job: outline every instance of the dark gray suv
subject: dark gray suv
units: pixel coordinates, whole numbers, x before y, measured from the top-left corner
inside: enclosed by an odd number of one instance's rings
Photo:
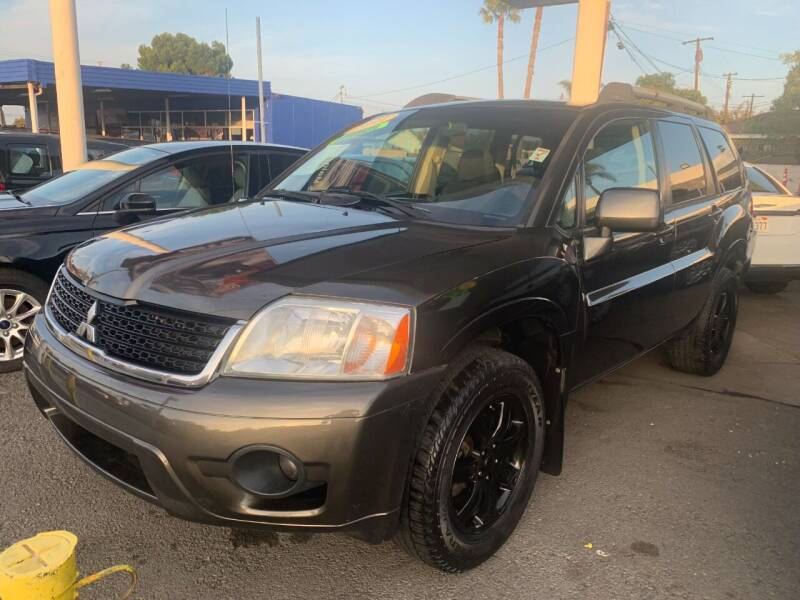
[[[545,102],[481,101],[413,108],[370,118],[338,135],[293,166],[259,198],[111,233],[82,245],[69,255],[27,340],[25,370],[35,402],[70,447],[98,471],[126,489],[182,517],[235,527],[254,526],[293,531],[348,532],[374,542],[396,537],[413,555],[444,571],[462,571],[483,562],[505,542],[526,508],[539,472],[560,473],[564,443],[564,413],[569,392],[665,343],[673,368],[706,376],[722,368],[734,333],[738,304],[737,280],[753,252],[750,194],[739,157],[720,128],[710,121],[640,104],[604,102],[581,109]]]

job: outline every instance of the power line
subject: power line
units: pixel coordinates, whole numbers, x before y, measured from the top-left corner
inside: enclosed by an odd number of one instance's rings
[[[439,80],[429,82],[422,84],[375,93],[367,94],[358,97],[362,98],[367,98],[414,90],[450,81],[480,72],[496,68],[496,63],[488,66],[476,69]],[[539,49],[538,52],[540,52],[560,46],[574,40],[574,36],[561,41]],[[505,64],[525,58],[529,57],[528,53],[505,60],[502,64]]]
[[[773,50],[740,44],[722,43],[717,41],[717,45],[709,47],[719,50],[749,54],[743,52],[720,46],[730,46],[748,49],[770,54],[774,56],[752,55],[761,58],[766,58],[772,60],[781,60],[779,56],[780,53]],[[680,43],[683,39],[671,35],[667,35],[658,32],[669,31],[672,33],[677,33],[669,30],[656,28],[646,28],[642,26],[625,21],[620,22],[625,25],[628,29]]]

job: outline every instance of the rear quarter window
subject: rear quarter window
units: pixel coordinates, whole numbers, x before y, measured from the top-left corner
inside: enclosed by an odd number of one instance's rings
[[[722,132],[702,126],[698,128],[712,163],[722,190],[729,191],[741,187],[743,183],[739,159],[726,137]]]

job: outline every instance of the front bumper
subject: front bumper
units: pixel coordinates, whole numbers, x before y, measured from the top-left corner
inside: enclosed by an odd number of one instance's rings
[[[200,389],[191,390],[144,382],[106,369],[80,357],[61,344],[50,331],[43,315],[38,315],[28,335],[24,362],[27,380],[36,403],[67,444],[92,467],[128,491],[164,507],[168,512],[186,519],[231,526],[265,526],[276,529],[314,531],[347,531],[376,542],[391,536],[396,526],[409,464],[431,393],[442,372],[437,370],[384,382],[298,382],[218,378]],[[304,464],[306,479],[318,484],[301,494],[279,499],[267,498],[244,490],[233,481],[229,459],[242,448],[265,445],[288,451]]]

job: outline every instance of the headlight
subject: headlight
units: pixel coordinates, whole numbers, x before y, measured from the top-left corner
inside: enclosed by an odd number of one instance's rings
[[[239,337],[222,373],[229,376],[316,379],[385,379],[406,372],[410,356],[411,340],[411,313],[409,308],[321,298],[288,297],[268,306],[252,318]]]

